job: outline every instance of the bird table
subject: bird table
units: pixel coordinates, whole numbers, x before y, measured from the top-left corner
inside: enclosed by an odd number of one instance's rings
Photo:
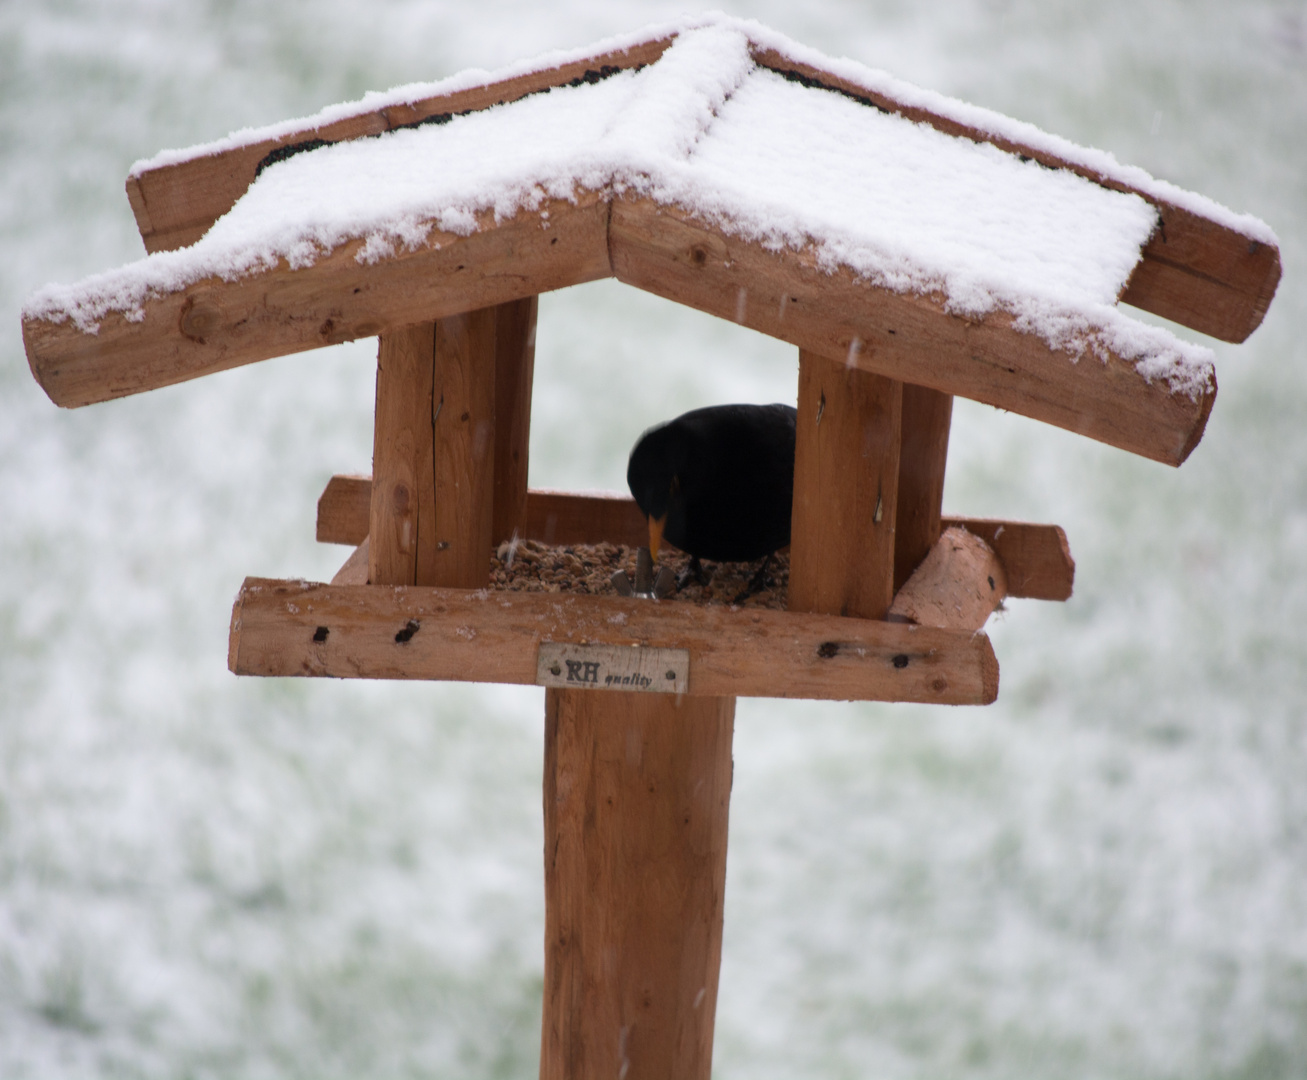
[[[228,666],[239,675],[490,681],[545,686],[545,977],[541,1077],[708,1078],[720,960],[735,700],[739,695],[972,704],[996,700],[999,666],[981,625],[1004,595],[1067,600],[1075,567],[1059,527],[941,516],[952,400],[957,393],[1176,466],[1199,441],[1217,391],[1209,351],[1129,318],[1117,300],[1234,342],[1260,324],[1281,272],[1275,237],[1264,224],[1014,121],[822,56],[753,24],[708,16],[513,67],[496,78],[473,72],[137,165],[126,188],[150,257],[113,273],[37,293],[25,307],[23,332],[33,374],[57,404],[78,407],[283,354],[373,335],[379,339],[372,476],[335,476],[319,500],[318,539],[356,547],[332,583],[246,579],[232,610]],[[606,276],[788,341],[800,350],[788,609],[490,589],[490,553],[513,536],[556,543],[643,543],[647,524],[631,499],[529,490],[527,456],[538,295]]]

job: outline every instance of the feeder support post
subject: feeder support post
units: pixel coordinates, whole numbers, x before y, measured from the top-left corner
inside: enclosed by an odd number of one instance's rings
[[[547,690],[544,795],[546,916],[545,973],[540,1080],[583,1080],[621,1077],[625,1080],[709,1080],[721,949],[735,698],[552,688]]]
[[[789,609],[883,620],[893,597],[903,383],[800,349],[789,593]]]
[[[941,514],[953,400],[951,394],[904,382],[901,417],[901,432],[894,567],[894,590],[896,595],[941,537]]]

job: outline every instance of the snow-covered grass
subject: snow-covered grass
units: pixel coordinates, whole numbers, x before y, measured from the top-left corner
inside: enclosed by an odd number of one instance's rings
[[[678,14],[678,6],[427,2],[38,0],[0,6],[0,285],[11,327],[0,343],[0,1076],[534,1076],[542,928],[540,833],[541,695],[529,689],[237,680],[225,671],[228,606],[244,574],[325,577],[346,553],[312,544],[314,500],[329,474],[369,467],[373,355],[365,343],[291,357],[75,413],[55,411],[29,377],[18,335],[19,303],[47,280],[75,280],[141,255],[121,180],[136,159],[386,88],[574,46]],[[1307,1072],[1307,585],[1307,472],[1303,176],[1307,171],[1307,21],[1292,3],[970,1],[782,4],[732,8],[813,46],[1020,118],[1267,220],[1281,237],[1286,277],[1264,327],[1243,347],[1215,345],[1221,390],[1205,440],[1178,472],[982,406],[957,405],[946,505],[952,511],[1059,521],[1079,562],[1076,595],[1066,606],[1017,601],[991,630],[1003,669],[1000,702],[985,711],[741,701],[715,1074],[721,1077],[1293,1077]],[[697,404],[794,398],[793,350],[607,281],[543,299],[531,461],[535,485],[621,489],[629,444],[649,424]]]

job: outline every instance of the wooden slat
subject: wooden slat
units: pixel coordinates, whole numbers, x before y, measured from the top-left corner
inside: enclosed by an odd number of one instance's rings
[[[955,527],[947,530],[895,597],[887,615],[890,620],[958,630],[979,630],[1007,595],[1007,583],[1002,563],[985,541],[964,529]]]
[[[624,196],[613,202],[610,243],[614,275],[624,282],[790,342],[819,355],[844,358],[863,370],[994,405],[1171,465],[1180,465],[1200,439],[1216,393],[1215,376],[1199,400],[1169,392],[1161,382],[1148,383],[1130,363],[1114,355],[1075,362],[1036,336],[1018,331],[1011,316],[999,312],[974,320],[948,313],[942,303],[927,297],[899,294],[860,282],[846,268],[830,271],[819,264],[814,251],[769,250],[760,243],[725,235],[680,210],[661,207],[649,199]]]
[[[1003,561],[1012,597],[1062,601],[1071,597],[1075,567],[1064,530],[1060,526],[945,516],[940,519],[942,529],[958,524],[986,540]],[[526,537],[554,544],[594,543],[602,540],[634,547],[647,541],[647,524],[632,498],[616,495],[581,495],[548,490],[529,491]],[[348,510],[344,498],[333,502],[329,536],[320,516],[318,540],[355,545],[367,538],[367,498],[354,494],[349,504],[355,509]],[[324,501],[339,480],[355,478],[334,477],[323,494]]]
[[[526,535],[526,525],[530,424],[538,296],[499,306],[496,317],[494,500],[492,542],[497,544],[516,535]]]
[[[894,592],[898,592],[938,541],[941,534],[940,524],[953,396],[905,382],[903,392],[897,507],[895,527]]]
[[[727,698],[550,689],[546,691],[544,794],[545,872],[545,969],[540,1080],[608,1077],[629,1080],[709,1080],[721,952],[735,700]]]
[[[776,50],[754,45],[752,54],[759,65],[827,87],[918,123],[924,123],[947,134],[993,145],[1009,153],[1033,159],[1048,167],[1069,170],[1109,189],[1137,194],[1156,206],[1162,221],[1142,252],[1143,257],[1120,298],[1125,302],[1226,341],[1241,342],[1260,324],[1282,275],[1279,248],[1249,239],[1244,235],[1151,194],[1045,151],[986,132],[864,87],[810,64],[795,61]]]
[[[439,320],[436,324],[434,406],[434,543],[423,551],[426,558],[420,563],[418,583],[459,588],[480,588],[488,585],[494,506],[494,460],[496,440],[496,333],[501,311],[491,307]]]
[[[791,612],[813,612],[882,620],[894,596],[895,532],[903,383],[800,350],[788,607]]]
[[[318,500],[316,524],[316,540],[320,542],[359,545],[368,536],[372,482],[371,476],[339,474],[331,477]]]
[[[375,400],[373,477],[370,507],[369,582],[397,585],[431,584],[429,566],[434,554],[436,528],[434,491],[432,423],[436,331],[433,323],[424,323],[380,335]]]
[[[941,524],[944,529],[959,525],[984,540],[997,554],[1005,569],[1009,596],[1054,601],[1066,601],[1071,597],[1074,581],[1075,565],[1065,533],[1060,526],[980,519],[944,517]]]
[[[987,704],[996,699],[999,669],[987,636],[843,617],[610,597],[378,586],[342,586],[249,578],[234,604],[229,645],[229,669],[242,675],[446,680],[535,684],[537,650],[541,641],[681,648],[690,652],[689,694],[713,696],[749,696]]]
[[[433,229],[425,245],[366,265],[354,259],[361,242],[350,242],[309,266],[294,271],[286,265],[233,282],[209,280],[145,303],[142,322],[132,322],[117,313],[105,317],[95,334],[82,333],[73,323],[25,319],[23,333],[32,374],[55,403],[70,408],[150,390],[280,355],[380,334],[395,328],[521,299],[541,292],[609,276],[607,225],[609,206],[602,193],[582,193],[575,204],[563,199],[497,224],[489,211],[476,232],[466,237]]]
[[[550,87],[561,86],[605,67],[630,68],[656,61],[673,39],[666,37],[490,84],[378,109],[360,107],[357,113],[320,127],[306,126],[271,139],[147,170],[127,180],[127,194],[148,252],[173,249],[193,243],[243,195],[254,179],[257,166],[272,150],[316,139],[332,143],[373,135],[415,123],[440,114],[474,111],[515,100]]]

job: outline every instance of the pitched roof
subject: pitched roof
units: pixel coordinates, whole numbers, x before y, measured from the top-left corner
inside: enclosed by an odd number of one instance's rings
[[[715,17],[690,20],[578,56],[550,57],[493,81],[467,74],[433,87],[406,88],[304,121],[137,164],[128,185],[146,243],[160,249],[205,229],[199,241],[68,287],[49,286],[28,300],[23,321],[33,370],[56,402],[81,404],[612,274],[625,281],[872,370],[1012,409],[1173,464],[1198,442],[1215,390],[1210,351],[1131,318],[1114,306],[1120,297],[1198,328],[1240,340],[1260,321],[1280,273],[1275,237],[1266,225],[1006,118],[920,91],[846,61],[832,62],[750,23]]]

